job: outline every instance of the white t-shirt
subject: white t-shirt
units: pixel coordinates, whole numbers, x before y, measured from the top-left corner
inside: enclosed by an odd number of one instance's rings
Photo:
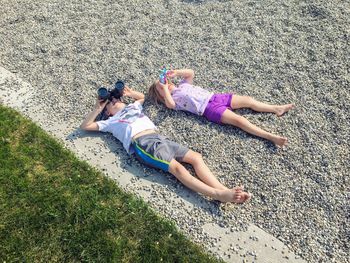
[[[156,129],[156,127],[152,121],[146,116],[142,112],[142,106],[138,101],[128,105],[123,109],[118,112],[113,116],[106,120],[98,121],[99,131],[112,133],[117,139],[123,143],[123,146],[129,154],[133,153],[133,149],[130,148],[132,137],[141,132],[148,129]]]

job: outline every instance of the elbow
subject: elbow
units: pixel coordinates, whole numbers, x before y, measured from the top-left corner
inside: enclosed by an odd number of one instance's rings
[[[141,104],[143,104],[145,100],[145,95],[141,93],[140,93],[137,98],[134,98],[135,101],[137,101]]]
[[[140,102],[138,103],[143,104],[145,100],[144,97],[137,100],[137,102]]]
[[[80,130],[81,129],[85,131],[87,130],[87,124],[86,123],[82,123],[80,126]]]
[[[184,78],[187,82],[191,84],[194,78],[194,70],[190,69],[186,69],[184,76]]]
[[[167,108],[171,109],[175,109],[176,105],[174,101],[173,103],[168,103],[166,104]]]
[[[194,77],[194,73],[195,75],[194,70],[190,69],[189,70],[188,68],[188,73],[189,77],[193,79]]]

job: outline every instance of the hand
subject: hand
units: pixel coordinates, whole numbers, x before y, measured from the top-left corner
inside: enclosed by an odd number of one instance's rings
[[[177,76],[176,71],[177,70],[168,70],[166,75],[168,76],[166,77],[173,78]]]
[[[165,84],[164,84],[159,81],[159,84],[161,88],[163,91],[168,90],[168,82],[167,80]]]
[[[97,99],[95,104],[95,108],[102,111],[104,107],[105,107],[108,102],[108,100],[106,100],[104,101],[98,98]]]
[[[131,97],[132,93],[133,90],[127,86],[125,86],[123,92],[123,96]]]

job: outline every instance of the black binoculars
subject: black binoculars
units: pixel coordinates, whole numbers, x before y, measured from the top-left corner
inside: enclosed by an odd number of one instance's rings
[[[120,99],[123,95],[123,93],[125,86],[124,82],[120,80],[118,80],[115,84],[113,89],[108,89],[104,87],[100,87],[97,92],[99,100],[103,100],[104,101],[108,100],[110,101],[114,99],[112,98]]]

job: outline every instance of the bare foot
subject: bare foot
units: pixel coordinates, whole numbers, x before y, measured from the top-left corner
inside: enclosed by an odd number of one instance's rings
[[[273,143],[277,146],[282,147],[287,145],[288,141],[289,140],[285,137],[278,136],[276,135],[272,140]]]
[[[218,190],[217,194],[217,198],[215,198],[221,202],[225,203],[228,202],[232,202],[234,198],[234,191],[233,193],[232,189],[228,189],[224,190]]]
[[[244,188],[243,186],[238,186],[240,187],[236,187],[233,189],[234,193],[234,198],[233,202],[236,203],[242,203],[247,202],[252,198],[252,194],[247,192],[243,192]]]
[[[276,107],[276,111],[275,112],[278,117],[282,116],[285,113],[290,110],[294,108],[296,106],[293,104],[288,104],[284,105],[280,105]]]
[[[236,187],[236,188],[224,190],[220,190],[220,191],[217,198],[219,201],[224,202],[242,203],[246,202],[250,200],[252,196],[250,193],[246,192],[244,192],[242,187]]]

